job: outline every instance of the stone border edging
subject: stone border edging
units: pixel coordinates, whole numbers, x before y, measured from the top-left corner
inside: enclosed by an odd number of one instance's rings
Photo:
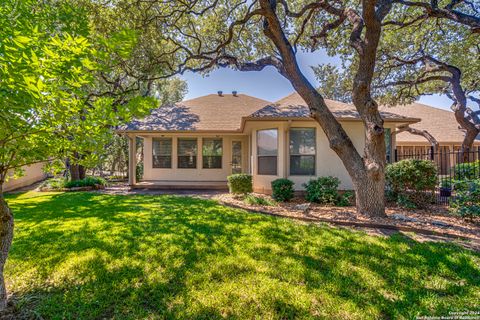
[[[368,223],[348,221],[334,220],[319,218],[299,217],[291,216],[287,216],[275,213],[260,209],[252,209],[243,207],[239,205],[232,204],[221,200],[217,200],[220,204],[234,208],[238,209],[242,209],[252,213],[258,213],[276,217],[284,218],[303,221],[308,222],[319,222],[330,223],[336,225],[367,228],[376,229],[384,229],[400,231],[407,232],[412,232],[427,235],[439,236],[459,239],[473,241],[479,241],[475,238],[448,233],[443,233],[436,231],[412,227],[398,226],[376,223]]]

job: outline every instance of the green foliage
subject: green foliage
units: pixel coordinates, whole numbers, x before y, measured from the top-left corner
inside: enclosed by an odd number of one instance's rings
[[[229,176],[228,175],[227,181],[228,179],[228,184],[230,192],[230,193],[235,194],[247,194],[253,192],[252,176],[247,174],[234,174]]]
[[[303,185],[306,189],[306,193],[305,197],[307,201],[312,202],[329,205],[333,205],[344,206],[349,205],[349,199],[351,198],[352,194],[348,192],[341,194],[338,192],[338,188],[340,181],[337,177],[328,176],[326,177],[320,177],[314,180],[313,179]]]
[[[68,179],[62,178],[52,178],[45,181],[41,184],[40,189],[46,189],[57,190],[73,188],[78,187],[93,187],[106,186],[107,184],[106,180],[100,177],[86,177],[85,179],[73,181],[69,181]]]
[[[397,203],[402,206],[411,208],[418,207],[423,207],[431,201],[437,182],[437,170],[434,162],[426,160],[411,159],[407,159],[391,164],[389,164],[386,169],[386,175],[387,187],[389,190],[391,195],[397,199]]]
[[[460,180],[466,180],[475,179],[479,177],[480,177],[480,160],[478,160],[474,162],[465,163],[461,163],[454,166],[454,171],[455,179]]]
[[[346,191],[344,192],[338,196],[336,204],[338,206],[343,207],[352,205],[351,200],[354,195],[353,192],[349,191]]]
[[[465,180],[460,184],[455,184],[456,193],[454,198],[450,206],[450,211],[454,214],[464,217],[472,218],[475,217],[480,217],[480,178],[475,180]]]
[[[288,201],[292,199],[294,195],[294,191],[293,186],[294,186],[294,182],[288,179],[284,178],[280,178],[275,180],[271,182],[272,192],[273,192],[272,197],[277,201],[284,202]]]
[[[273,206],[277,205],[276,204],[276,202],[266,197],[256,196],[252,194],[247,194],[244,199],[243,201],[248,204],[251,205]]]
[[[12,319],[184,319],[219,319],[227,317],[237,319],[412,319],[424,314],[444,315],[457,310],[477,310],[480,291],[480,254],[452,243],[422,242],[397,234],[387,237],[371,236],[361,232],[321,225],[299,223],[291,220],[250,213],[220,205],[213,201],[187,197],[130,195],[126,196],[91,193],[29,193],[9,194],[7,200],[15,213],[18,227],[5,272],[9,280],[9,289],[22,299],[12,299],[14,314],[8,317]],[[409,297],[400,301],[395,297]]]
[[[65,188],[65,183],[68,181],[64,178],[53,178],[46,180],[40,185],[40,189],[46,189],[59,190]]]
[[[87,177],[84,179],[73,181],[68,181],[64,183],[64,187],[66,188],[85,187],[91,187],[106,186],[107,184],[106,180],[102,178],[98,177]]]
[[[136,167],[136,181],[140,181],[143,177],[144,169],[144,164],[142,163],[138,163]]]
[[[443,188],[452,188],[454,184],[454,181],[450,179],[442,179],[440,182],[440,187]]]

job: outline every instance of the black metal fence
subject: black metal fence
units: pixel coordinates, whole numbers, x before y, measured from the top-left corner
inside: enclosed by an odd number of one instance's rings
[[[396,149],[394,155],[394,163],[406,159],[419,159],[432,161],[437,165],[438,179],[438,183],[434,192],[435,200],[437,204],[449,205],[453,198],[455,200],[455,186],[470,180],[480,179],[480,146],[471,150],[462,150],[458,148],[455,150],[451,150],[445,147],[441,147],[436,150],[432,147],[429,148],[415,147]]]

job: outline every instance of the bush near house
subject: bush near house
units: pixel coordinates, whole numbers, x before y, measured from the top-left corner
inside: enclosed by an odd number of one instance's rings
[[[455,185],[456,195],[451,204],[450,208],[450,212],[456,215],[469,218],[480,217],[480,178],[475,180],[464,180],[456,183]]]
[[[389,197],[397,202],[401,206],[411,208],[424,207],[432,201],[433,193],[437,183],[437,169],[434,162],[426,160],[411,159],[407,159],[391,164],[386,167],[386,179]]]
[[[455,165],[454,169],[455,179],[459,180],[463,180],[478,179],[480,176],[480,160],[476,160],[478,161],[467,163],[462,163]]]
[[[84,179],[73,181],[67,181],[64,185],[65,188],[86,187],[89,187],[106,186],[107,184],[106,180],[100,177],[87,177]]]
[[[74,181],[70,181],[66,179],[62,178],[55,178],[46,180],[40,187],[41,190],[58,190],[75,188],[84,187],[92,187],[97,188],[100,186],[102,187],[108,185],[105,179],[98,177],[86,177],[85,179]]]
[[[244,194],[244,195],[252,192],[253,190],[252,176],[247,174],[234,174],[227,177],[229,189],[230,193],[235,194]]]
[[[337,177],[328,176],[326,177],[320,177],[314,180],[312,179],[307,183],[303,184],[306,190],[306,195],[305,197],[307,201],[313,202],[321,204],[342,206],[346,206],[350,204],[349,198],[350,199],[352,195],[350,192],[345,192],[344,194],[340,194],[338,190],[338,186],[340,185],[340,181]]]
[[[288,179],[284,178],[280,178],[275,180],[271,182],[272,192],[272,196],[276,201],[285,202],[286,202],[292,199],[294,195],[294,182]]]

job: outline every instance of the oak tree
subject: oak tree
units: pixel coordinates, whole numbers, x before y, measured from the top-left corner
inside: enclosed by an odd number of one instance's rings
[[[191,71],[198,72],[207,72],[217,67],[230,67],[240,71],[258,71],[271,66],[289,81],[308,106],[312,116],[321,126],[329,141],[331,149],[336,152],[351,177],[356,194],[357,212],[374,216],[384,216],[384,186],[385,148],[383,120],[378,110],[378,104],[371,93],[375,74],[379,48],[385,23],[393,24],[404,19],[406,15],[420,15],[426,19],[440,18],[450,20],[457,24],[468,25],[477,33],[480,25],[479,19],[464,11],[468,3],[464,1],[452,1],[451,5],[439,5],[437,1],[370,0],[352,1],[294,1],[277,0],[231,1],[213,0],[180,2],[176,1],[145,1],[120,0],[109,2],[108,9],[117,17],[135,22],[140,32],[144,32],[154,43],[146,52],[152,62],[170,71],[170,75]],[[342,54],[351,57],[352,80],[350,97],[365,127],[366,144],[363,152],[357,151],[348,135],[327,107],[324,98],[307,79],[298,65],[297,53],[302,50],[318,52],[323,46],[333,55],[338,47]]]

